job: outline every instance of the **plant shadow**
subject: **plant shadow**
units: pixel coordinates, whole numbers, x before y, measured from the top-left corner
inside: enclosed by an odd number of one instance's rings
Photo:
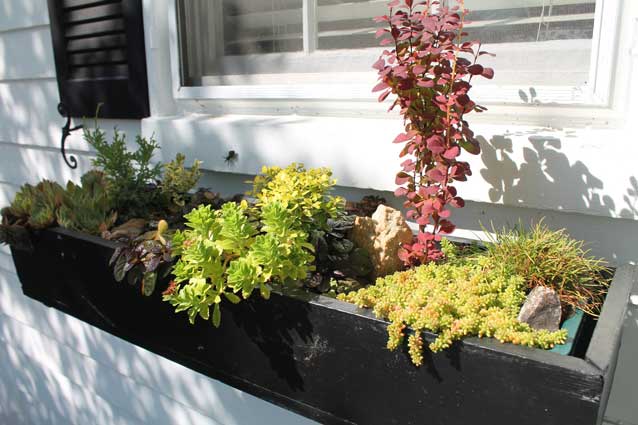
[[[245,334],[252,344],[250,351],[254,361],[267,361],[268,364],[263,373],[267,375],[274,372],[278,379],[285,382],[289,388],[298,391],[304,391],[304,379],[298,368],[298,362],[312,359],[312,347],[317,343],[313,339],[314,328],[309,318],[310,306],[306,303],[277,294],[270,295],[278,298],[277,302],[271,302],[255,297],[236,305],[232,305],[231,313],[234,324]]]

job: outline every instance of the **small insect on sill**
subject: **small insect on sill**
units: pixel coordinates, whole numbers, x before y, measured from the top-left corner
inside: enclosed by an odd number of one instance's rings
[[[235,164],[238,159],[239,155],[236,151],[230,149],[224,158],[225,163],[230,166]]]

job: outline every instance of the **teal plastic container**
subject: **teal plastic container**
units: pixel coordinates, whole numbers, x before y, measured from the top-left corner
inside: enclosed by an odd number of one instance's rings
[[[579,334],[580,329],[583,323],[584,315],[583,311],[577,309],[574,314],[563,322],[560,329],[566,329],[568,333],[568,336],[565,344],[556,345],[553,349],[549,350],[563,355],[570,355],[574,347],[574,343]]]

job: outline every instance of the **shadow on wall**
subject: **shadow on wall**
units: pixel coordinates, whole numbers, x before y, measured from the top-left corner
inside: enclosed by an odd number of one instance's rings
[[[572,164],[565,154],[561,152],[562,141],[558,138],[538,135],[531,132],[528,138],[530,144],[523,149],[523,159],[518,166],[513,157],[513,141],[505,135],[495,135],[489,142],[481,136],[480,140],[482,149],[481,156],[484,166],[480,171],[481,177],[490,184],[489,197],[491,202],[501,202],[507,205],[528,207],[529,206],[579,212],[588,210],[595,215],[613,216],[616,210],[614,200],[609,196],[599,194],[604,188],[602,180],[591,173],[583,162],[577,161]]]

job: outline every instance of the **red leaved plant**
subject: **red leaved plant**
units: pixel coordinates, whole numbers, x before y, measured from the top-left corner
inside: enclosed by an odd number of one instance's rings
[[[373,91],[382,91],[378,101],[383,102],[391,93],[397,96],[389,110],[399,105],[406,129],[394,139],[394,143],[405,144],[399,156],[407,158],[401,163],[402,170],[397,174],[395,195],[406,198],[404,205],[408,210],[407,216],[419,224],[419,232],[413,243],[402,247],[399,256],[406,266],[439,260],[443,255],[440,249],[441,234],[451,233],[455,227],[449,219],[452,207],[459,208],[464,206],[464,200],[458,196],[453,181],[466,181],[471,172],[469,163],[457,160],[462,149],[472,154],[480,153],[479,143],[463,117],[471,111],[481,112],[486,109],[472,101],[469,96],[472,77],[479,76],[492,79],[494,71],[477,63],[479,57],[488,53],[480,50],[479,41],[463,41],[467,34],[463,29],[467,13],[461,0],[451,9],[434,0],[421,1],[395,0],[389,3],[390,13],[374,19],[388,24],[390,29],[378,29],[377,37],[385,36],[380,45],[394,44],[394,49],[384,51],[373,67],[378,70],[379,80]]]

